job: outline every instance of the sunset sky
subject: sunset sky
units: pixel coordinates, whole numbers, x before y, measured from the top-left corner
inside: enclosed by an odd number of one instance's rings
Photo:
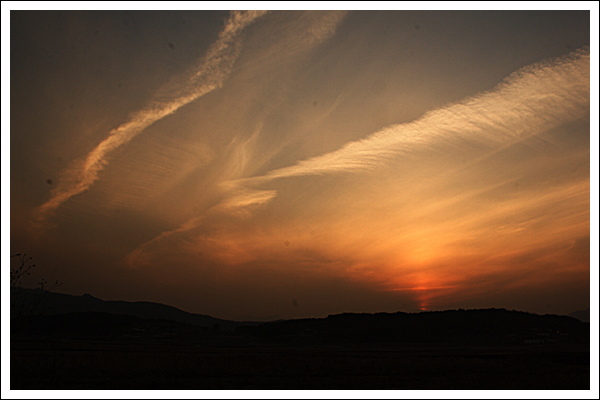
[[[315,318],[343,312],[385,312],[497,307],[543,313],[565,314],[590,307],[590,165],[598,166],[590,152],[590,11],[62,11],[11,11],[10,16],[10,254],[28,253],[38,267],[26,285],[34,286],[40,278],[63,283],[56,291],[79,295],[88,293],[105,300],[153,301],[225,319]],[[8,152],[3,121],[3,165]]]

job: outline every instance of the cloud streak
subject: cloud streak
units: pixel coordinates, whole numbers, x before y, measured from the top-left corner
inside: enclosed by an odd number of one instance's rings
[[[518,70],[490,91],[427,113],[413,122],[395,125],[383,129],[362,140],[349,143],[336,151],[301,161],[295,165],[271,171],[263,176],[241,180],[247,183],[258,183],[278,178],[371,170],[394,157],[429,150],[440,150],[446,146],[458,147],[467,143],[489,149],[501,147],[541,131],[584,116],[589,108],[590,84],[589,76],[590,60],[589,49],[582,49],[553,61],[535,64]]]
[[[99,172],[103,170],[108,163],[110,153],[127,143],[155,122],[175,112],[183,106],[212,91],[221,87],[232,69],[234,63],[240,53],[241,43],[238,38],[242,30],[258,18],[264,15],[267,11],[232,11],[223,29],[219,34],[217,41],[212,44],[200,65],[195,71],[180,81],[171,83],[157,94],[157,99],[143,109],[133,114],[127,122],[112,130],[107,138],[88,154],[85,160],[76,162],[65,172],[61,183],[52,193],[52,197],[45,203],[34,210],[34,224],[36,228],[40,228],[50,212],[54,211],[62,204],[74,196],[88,190],[99,177]]]
[[[209,209],[208,214],[223,213],[241,217],[247,217],[252,207],[266,204],[277,196],[277,190],[262,190],[255,186],[281,178],[339,173],[352,173],[372,170],[398,156],[407,156],[430,151],[446,151],[463,146],[474,146],[486,154],[500,149],[536,133],[585,116],[589,109],[589,49],[581,49],[556,60],[539,63],[522,68],[509,76],[492,90],[427,113],[413,122],[387,127],[362,140],[349,143],[336,151],[301,161],[295,165],[270,171],[264,175],[221,182],[220,186],[224,193],[223,201]],[[193,218],[194,223],[187,223],[165,235],[179,234],[199,227],[201,219]],[[160,234],[152,243],[164,238]]]
[[[231,160],[226,173],[227,177],[218,184],[218,191],[222,192],[222,201],[211,207],[206,211],[206,215],[223,214],[229,214],[238,217],[250,216],[252,208],[268,202],[278,194],[275,190],[260,190],[240,184],[241,180],[233,179],[231,175],[237,177],[247,171],[250,158],[254,155],[249,149],[260,133],[262,128],[262,123],[258,123],[258,126],[249,139],[236,143],[235,138],[232,143],[237,145],[233,151],[234,155]],[[289,29],[290,33],[283,35],[282,43],[275,47],[271,55],[270,51],[266,52],[275,59],[286,58],[300,51],[306,51],[329,40],[335,33],[338,27],[347,15],[346,11],[331,11],[329,12],[305,12]],[[125,258],[126,264],[130,266],[143,265],[146,259],[145,254],[152,251],[152,246],[175,235],[181,234],[199,228],[205,220],[204,216],[191,218],[173,230],[166,231],[138,247]],[[340,104],[340,95],[328,113]],[[260,58],[266,58],[263,54]],[[245,68],[249,67],[246,63]]]
[[[527,66],[513,73],[491,90],[427,113],[415,121],[387,127],[362,140],[348,143],[336,151],[301,161],[295,165],[270,171],[264,175],[223,182],[222,187],[228,189],[228,196],[214,209],[236,215],[236,207],[245,208],[251,205],[264,204],[276,197],[277,192],[273,190],[258,190],[255,186],[280,178],[339,173],[349,173],[372,170],[398,156],[408,156],[429,151],[446,152],[466,146],[479,148],[485,154],[498,150],[534,134],[583,117],[589,112],[590,80],[590,59],[589,48],[583,48],[551,61],[546,61]]]

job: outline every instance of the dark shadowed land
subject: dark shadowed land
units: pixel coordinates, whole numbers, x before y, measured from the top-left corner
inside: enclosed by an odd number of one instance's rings
[[[232,327],[217,321],[211,327],[164,319],[152,319],[136,316],[94,311],[82,311],[51,315],[32,315],[11,318],[11,389],[371,389],[590,389],[590,325],[569,316],[539,315],[502,309],[487,309],[413,313],[342,314],[320,319],[306,319],[242,324]]]
[[[581,321],[589,323],[590,321],[590,308],[588,308],[584,310],[580,310],[570,313],[569,316],[581,320]]]
[[[27,289],[18,287],[11,289],[11,317],[38,315],[53,315],[80,312],[98,312],[110,314],[135,316],[144,319],[163,319],[183,323],[188,325],[210,327],[218,323],[222,329],[232,330],[244,323],[216,318],[205,315],[189,313],[168,305],[158,303],[142,301],[133,302],[123,301],[105,301],[88,294],[77,296],[46,291],[38,289]]]

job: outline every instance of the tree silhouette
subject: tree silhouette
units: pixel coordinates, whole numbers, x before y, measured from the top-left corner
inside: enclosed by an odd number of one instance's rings
[[[41,315],[45,310],[39,310],[39,305],[47,294],[62,284],[57,280],[50,285],[43,277],[38,284],[38,294],[29,302],[20,299],[23,289],[22,284],[22,280],[25,276],[29,276],[36,265],[32,263],[32,257],[25,254],[18,253],[10,257],[19,259],[19,267],[11,268],[10,279],[11,309],[11,316],[33,316],[36,312]]]

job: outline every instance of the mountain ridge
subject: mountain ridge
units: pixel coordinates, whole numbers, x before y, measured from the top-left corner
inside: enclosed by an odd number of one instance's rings
[[[32,315],[57,315],[81,312],[95,312],[119,315],[128,315],[144,319],[160,319],[178,322],[194,326],[207,327],[211,328],[218,325],[220,329],[232,330],[241,325],[255,324],[259,322],[247,321],[234,321],[217,318],[206,315],[187,312],[166,304],[146,301],[103,300],[86,293],[80,296],[45,291],[38,289],[11,288],[11,318]]]
[[[39,289],[11,288],[11,318],[22,316],[44,315],[49,316],[76,313],[101,313],[117,315],[128,315],[147,320],[161,320],[172,321],[198,327],[222,329],[228,331],[233,331],[239,328],[243,331],[254,334],[258,332],[263,332],[267,329],[284,333],[289,327],[311,325],[302,329],[313,330],[312,325],[327,323],[333,326],[343,321],[342,325],[348,325],[351,320],[358,326],[362,324],[373,325],[374,320],[383,327],[392,319],[410,319],[417,315],[428,314],[430,317],[422,317],[418,323],[422,324],[425,320],[435,318],[445,320],[451,315],[455,318],[463,319],[465,323],[473,323],[465,317],[465,311],[489,318],[489,313],[496,313],[498,318],[507,318],[501,311],[512,313],[514,318],[520,318],[524,315],[539,316],[536,314],[519,311],[508,311],[504,309],[468,310],[452,310],[411,313],[398,312],[394,313],[346,313],[331,315],[325,318],[280,319],[273,321],[235,321],[216,318],[211,316],[187,312],[166,304],[147,301],[102,300],[87,293],[79,296],[46,291]],[[566,318],[589,324],[589,309],[574,312],[567,316],[548,314],[539,317],[551,318],[567,322]],[[450,332],[461,331],[460,327],[451,328]],[[498,323],[494,323],[495,329],[498,329]]]
[[[569,316],[580,320],[584,322],[590,323],[590,315],[591,311],[589,306],[587,309],[579,310],[573,312],[567,315]]]
[[[576,343],[589,346],[590,325],[572,317],[548,314],[544,315],[512,310],[489,308],[491,309],[452,310],[411,313],[398,312],[394,313],[348,313],[331,315],[326,318],[313,318],[267,322],[259,325],[237,327],[235,332],[246,336],[284,343],[326,344],[361,343],[448,343],[478,345],[539,344]]]

